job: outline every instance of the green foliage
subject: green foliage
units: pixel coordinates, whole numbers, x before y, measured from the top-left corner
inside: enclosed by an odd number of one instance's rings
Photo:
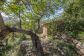
[[[55,14],[56,12],[54,11],[58,9],[58,7],[60,7],[64,9],[64,11],[62,15],[62,19],[61,20],[59,16],[58,21],[55,21],[55,20],[47,24],[48,26],[48,32],[49,30],[48,34],[51,35],[49,36],[49,40],[52,40],[53,42],[53,38],[52,36],[55,36],[57,32],[64,32],[62,33],[67,32],[70,36],[77,37],[78,37],[78,34],[82,31],[84,30],[84,18],[83,20],[84,16],[84,0],[13,0],[10,2],[9,3],[4,0],[0,0],[0,11],[3,12],[5,12],[9,17],[11,14],[16,16],[13,17],[21,18],[22,23],[21,24],[23,29],[31,29],[36,30],[38,24],[38,20],[41,19],[41,20],[46,17],[43,16],[47,16],[48,17]],[[19,46],[20,41],[22,41],[25,37],[26,36],[21,36],[22,35],[16,34],[20,36],[16,36],[15,37],[14,39],[12,38],[8,38],[8,43],[7,50],[3,50],[3,53],[8,53],[8,51],[10,52],[12,50],[17,51],[13,49],[13,48],[18,46],[18,49],[19,47],[18,44]],[[69,44],[65,43],[59,43],[58,47],[61,48],[63,48],[61,49],[65,52],[65,56],[77,56],[77,54],[73,51],[75,51],[73,46]],[[7,24],[11,25],[13,24],[12,22],[10,23],[8,22]],[[7,56],[6,54],[3,56]],[[13,35],[9,36],[11,37]],[[56,17],[55,19],[57,19]],[[18,25],[17,23],[16,25]],[[56,42],[55,40],[54,42]],[[16,47],[15,49],[17,49]]]

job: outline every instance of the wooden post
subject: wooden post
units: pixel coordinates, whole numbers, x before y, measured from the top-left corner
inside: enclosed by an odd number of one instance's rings
[[[47,38],[48,32],[47,34],[48,30],[48,29],[46,24],[43,24],[42,27],[43,32],[42,35],[44,38]]]

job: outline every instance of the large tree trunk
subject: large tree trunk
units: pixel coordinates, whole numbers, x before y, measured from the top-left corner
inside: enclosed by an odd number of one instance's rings
[[[33,46],[35,49],[37,53],[37,56],[44,56],[43,48],[42,47],[41,42],[39,38],[35,33],[30,30],[28,31],[20,29],[15,28],[11,28],[12,31],[15,32],[26,33],[24,34],[30,35],[32,40]]]
[[[35,49],[37,53],[37,56],[44,56],[43,48],[42,47],[41,42],[39,38],[33,31],[29,30],[29,31],[21,29],[19,29],[12,27],[5,26],[1,13],[0,14],[0,45],[2,45],[2,41],[6,36],[7,35],[12,32],[15,32],[24,33],[31,36],[32,42]]]
[[[0,33],[1,37],[0,35],[0,38],[2,38],[1,40],[5,39],[3,37],[3,36],[6,37],[6,35],[7,35],[12,32],[15,32],[24,33],[31,36],[32,41],[33,45],[33,47],[34,47],[36,51],[36,55],[39,56],[44,56],[43,48],[42,47],[41,42],[39,38],[33,31],[29,30],[29,31],[21,29],[19,29],[12,27],[6,27],[8,26],[4,27],[7,29],[5,29],[1,32]],[[4,34],[1,34],[2,33]]]
[[[1,32],[0,33],[0,39],[3,40],[6,36],[7,35],[12,32],[15,32],[24,33],[31,36],[32,41],[33,45],[33,47],[34,47],[36,51],[36,55],[39,56],[44,56],[43,48],[42,47],[41,42],[38,36],[33,32],[31,30],[27,31],[22,29],[18,29],[13,27],[13,28],[8,27],[4,27],[7,29],[5,29]],[[3,37],[4,37],[4,38],[3,39]]]

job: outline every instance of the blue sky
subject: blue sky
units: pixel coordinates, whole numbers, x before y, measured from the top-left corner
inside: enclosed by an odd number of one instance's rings
[[[59,7],[58,10],[55,10],[55,14],[51,15],[48,17],[44,17],[44,20],[51,19],[55,18],[53,17],[57,17],[61,16],[61,15],[63,12],[64,11],[63,8]]]

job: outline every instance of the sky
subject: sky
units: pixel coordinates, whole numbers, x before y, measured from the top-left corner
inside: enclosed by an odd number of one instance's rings
[[[55,10],[55,14],[53,15],[48,16],[50,17],[44,17],[44,20],[51,19],[55,18],[53,17],[57,17],[61,16],[61,15],[63,12],[64,11],[63,8],[59,7],[58,10]]]

